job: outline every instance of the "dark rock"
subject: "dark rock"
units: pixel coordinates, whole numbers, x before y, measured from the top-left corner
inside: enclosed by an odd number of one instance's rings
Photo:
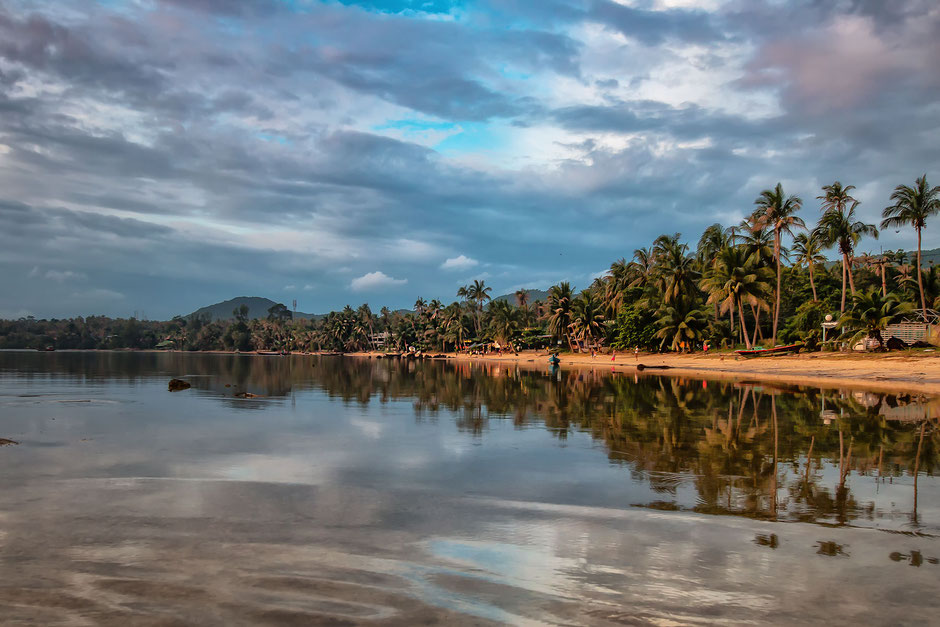
[[[174,392],[188,389],[192,386],[189,382],[179,379],[170,379],[168,386],[168,391]]]

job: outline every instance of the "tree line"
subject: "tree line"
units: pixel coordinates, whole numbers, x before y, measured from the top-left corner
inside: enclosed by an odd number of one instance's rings
[[[495,343],[512,349],[549,345],[573,350],[609,347],[614,349],[693,350],[705,342],[718,347],[801,341],[812,347],[818,344],[825,315],[835,314],[842,340],[869,337],[878,342],[885,327],[905,316],[926,316],[928,309],[940,307],[940,268],[922,263],[921,237],[928,220],[940,214],[940,187],[930,187],[925,174],[912,185],[897,185],[878,225],[859,220],[853,186],[836,181],[821,188],[817,220],[801,218],[803,199],[786,193],[780,183],[756,196],[752,213],[738,225],[709,225],[693,246],[678,233],[664,235],[612,264],[608,272],[579,293],[566,281],[551,287],[546,299],[530,302],[529,291],[517,290],[512,301],[492,298],[492,288],[479,279],[457,291],[454,303],[418,298],[412,311],[371,310],[368,304],[335,311],[318,320],[293,320],[289,308],[276,304],[265,319],[249,320],[247,308],[235,309],[231,320],[217,321],[191,316],[165,321],[116,320],[100,316],[62,320],[24,319],[0,322],[0,348],[173,348],[183,350],[250,350],[353,351],[375,349],[446,351]],[[879,228],[913,228],[918,246],[913,254],[900,250],[876,254],[858,253],[864,240],[878,238]],[[830,249],[838,253],[838,262],[828,262],[823,252]]]

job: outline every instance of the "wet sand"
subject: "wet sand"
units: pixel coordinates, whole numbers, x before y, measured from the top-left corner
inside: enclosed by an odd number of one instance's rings
[[[632,352],[614,355],[560,354],[561,368],[601,367],[616,372],[636,373],[641,363],[644,373],[695,376],[711,379],[744,380],[750,379],[819,387],[861,389],[877,392],[940,395],[940,350],[932,353],[885,353],[881,354],[815,353],[746,359],[737,357],[734,353],[693,354],[689,355],[640,353],[636,358]],[[485,356],[448,353],[447,358],[480,363],[509,363],[542,368],[547,365],[548,353],[544,351],[524,351],[517,354],[490,354]],[[364,357],[382,355],[378,352],[349,354]]]

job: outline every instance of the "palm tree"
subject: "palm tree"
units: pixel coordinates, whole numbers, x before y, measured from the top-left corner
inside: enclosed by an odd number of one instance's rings
[[[795,264],[798,266],[806,265],[808,267],[810,283],[813,295],[813,300],[818,301],[817,293],[814,278],[814,269],[817,264],[824,263],[826,259],[822,253],[818,235],[814,230],[807,233],[800,233],[794,238],[793,251],[796,255]]]
[[[653,254],[648,248],[639,248],[634,251],[633,261],[630,262],[631,271],[633,275],[633,279],[629,282],[629,287],[635,287],[646,288],[651,284],[655,270],[655,263]]]
[[[582,344],[591,344],[596,338],[600,336],[603,328],[604,317],[601,304],[595,296],[589,290],[585,290],[573,303],[568,327],[572,336]]]
[[[517,304],[521,311],[524,325],[528,326],[530,321],[529,298],[529,292],[525,289],[520,289],[515,292],[515,296]]]
[[[872,288],[864,292],[854,294],[852,308],[841,316],[838,324],[846,333],[857,332],[850,338],[851,343],[863,336],[874,339],[883,346],[881,331],[913,309],[912,303],[900,302],[893,293],[884,297],[877,288]]]
[[[853,203],[857,203],[856,199],[849,194],[856,187],[852,185],[844,186],[838,181],[836,181],[832,184],[821,187],[825,194],[816,197],[821,201],[821,211],[837,211],[841,213],[845,213],[846,207]]]
[[[926,226],[927,219],[940,213],[940,186],[930,188],[924,175],[916,179],[914,188],[904,185],[898,185],[892,194],[891,199],[895,204],[884,209],[882,215],[881,229],[909,225],[915,229],[917,236],[917,277],[920,295],[921,307],[925,316],[927,307],[921,272],[922,267],[921,248],[922,231]]]
[[[692,307],[689,303],[681,301],[672,305],[664,304],[659,313],[659,317],[656,321],[658,329],[654,336],[661,339],[661,347],[669,341],[669,348],[675,350],[685,343],[690,347],[703,337],[706,328],[708,324],[706,314],[699,309]]]
[[[571,346],[569,331],[569,327],[571,319],[572,297],[573,292],[569,282],[562,282],[557,285],[550,287],[548,299],[549,316],[548,320],[550,332],[559,340],[563,335],[566,340],[570,350]]]
[[[732,312],[737,311],[745,344],[749,350],[752,345],[746,326],[743,309],[743,303],[747,303],[756,309],[769,309],[765,297],[769,291],[767,280],[769,270],[759,265],[754,257],[742,245],[727,247],[718,253],[715,265],[701,281],[701,288],[709,294],[708,304],[718,303],[722,312],[728,311]]]
[[[780,183],[772,190],[763,190],[755,201],[757,208],[752,215],[755,227],[772,229],[774,237],[774,257],[776,264],[776,287],[772,337],[776,340],[779,319],[781,295],[781,237],[783,233],[792,234],[793,227],[805,228],[805,222],[795,214],[802,207],[802,200],[796,196],[786,196]]]
[[[503,346],[507,346],[511,345],[512,340],[519,327],[519,310],[515,309],[510,303],[504,300],[498,300],[490,303],[487,310],[489,322],[489,329],[493,338]]]
[[[693,256],[686,254],[689,247],[685,244],[672,243],[666,248],[662,249],[660,256],[660,271],[662,282],[664,302],[671,303],[691,297],[700,275]]]
[[[854,279],[851,272],[851,260],[855,247],[864,235],[869,235],[878,238],[878,230],[874,225],[855,220],[855,211],[858,205],[858,201],[853,201],[852,205],[845,211],[830,209],[823,214],[815,230],[822,246],[826,247],[837,246],[842,256],[842,298],[840,308],[840,313],[845,312],[846,294],[846,279],[847,275],[852,294],[855,294]]]

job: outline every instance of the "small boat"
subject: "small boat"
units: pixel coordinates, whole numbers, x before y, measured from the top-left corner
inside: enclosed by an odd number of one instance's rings
[[[746,358],[770,356],[775,356],[798,352],[803,346],[802,342],[792,344],[783,346],[778,346],[771,348],[763,348],[747,350],[739,350],[735,351],[738,355]]]
[[[38,348],[37,351],[42,352],[53,352],[56,350],[54,346],[49,345],[42,348]]]

